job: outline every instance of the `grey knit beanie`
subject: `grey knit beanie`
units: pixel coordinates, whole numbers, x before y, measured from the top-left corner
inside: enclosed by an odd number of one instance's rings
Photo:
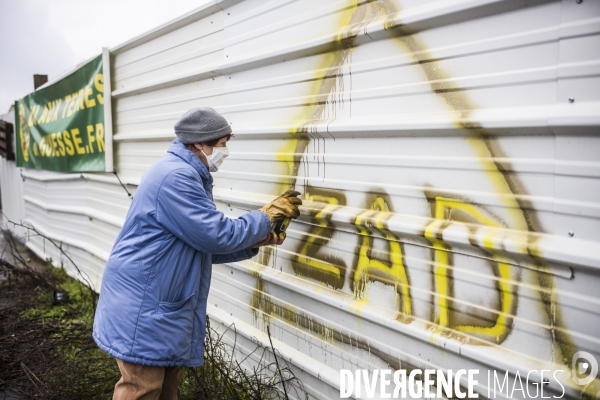
[[[223,137],[232,133],[232,129],[226,119],[212,108],[208,107],[202,107],[189,110],[174,124],[175,133],[180,142],[184,144],[189,144],[205,142]]]

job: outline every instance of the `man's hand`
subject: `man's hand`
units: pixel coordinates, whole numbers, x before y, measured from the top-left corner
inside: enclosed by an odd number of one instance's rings
[[[285,239],[285,232],[281,232],[283,233],[279,237],[283,236],[282,238],[278,239],[274,233],[270,232],[267,236],[250,247],[254,249],[262,246],[269,245],[282,245]]]

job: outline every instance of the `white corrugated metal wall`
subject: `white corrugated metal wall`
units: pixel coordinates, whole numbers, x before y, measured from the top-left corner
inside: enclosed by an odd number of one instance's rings
[[[21,237],[27,234],[26,230],[14,224],[6,224],[9,220],[20,224],[25,218],[23,198],[23,179],[20,174],[21,171],[15,167],[15,161],[8,161],[5,157],[0,157],[0,177],[2,208],[2,215],[0,219],[0,227],[11,231],[16,237]],[[14,113],[10,112],[6,114],[0,115],[0,119],[9,123],[14,124]],[[16,151],[14,139],[12,145],[13,151]]]
[[[209,312],[214,325],[225,327],[235,322],[239,353],[253,351],[269,325],[277,346],[313,398],[337,398],[340,368],[478,368],[480,395],[487,396],[487,370],[495,369],[525,376],[529,370],[565,370],[560,377],[569,397],[598,396],[599,380],[583,388],[571,382],[571,360],[575,351],[587,351],[600,360],[600,299],[598,295],[600,250],[600,2],[593,0],[536,1],[288,0],[217,1],[111,50],[115,162],[119,175],[132,193],[143,172],[165,152],[174,136],[172,126],[185,111],[196,106],[212,106],[229,118],[236,136],[230,143],[231,155],[215,177],[217,206],[231,217],[256,208],[291,186],[301,191],[306,201],[302,217],[290,226],[286,243],[277,249],[264,251],[253,261],[214,267]],[[42,232],[62,242],[99,287],[103,266],[131,201],[111,174],[70,175],[24,170],[25,218]],[[39,238],[31,238],[30,247],[60,260],[60,256]],[[553,379],[548,390],[558,397],[562,389]]]

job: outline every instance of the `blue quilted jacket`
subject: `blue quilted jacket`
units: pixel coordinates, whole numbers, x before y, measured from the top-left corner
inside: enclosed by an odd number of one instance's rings
[[[212,264],[238,261],[250,258],[257,253],[248,247],[268,235],[271,226],[267,216],[259,211],[250,212],[236,219],[229,219],[216,209],[212,195],[212,177],[200,160],[179,141],[175,139],[166,154],[145,173],[127,215],[123,228],[117,238],[106,266],[94,322],[93,337],[99,347],[110,355],[128,362],[154,366],[198,366],[202,364],[206,322],[206,303],[210,285]]]

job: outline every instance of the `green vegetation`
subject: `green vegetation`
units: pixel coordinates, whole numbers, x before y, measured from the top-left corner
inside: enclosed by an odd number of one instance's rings
[[[0,295],[4,302],[10,302],[8,306],[0,310],[0,363],[5,366],[0,374],[0,389],[9,389],[24,398],[62,399],[111,399],[113,387],[120,376],[115,360],[98,349],[91,336],[94,308],[97,295],[78,281],[68,276],[62,268],[51,267],[51,260],[47,260],[46,270],[39,273],[48,280],[44,282],[29,274],[10,271],[13,275],[11,284],[4,283]],[[68,301],[57,304],[53,303],[53,290],[47,286],[47,281],[68,295]]]
[[[67,275],[64,269],[52,267],[52,260],[47,259],[45,270],[31,273],[30,269],[18,269],[5,263],[0,265],[0,273],[9,274],[9,279],[0,284],[0,363],[3,367],[0,372],[0,392],[8,389],[23,399],[42,398],[50,400],[109,399],[120,374],[114,358],[99,350],[91,336],[97,295],[81,282]],[[179,392],[179,400],[206,399],[232,399],[249,400],[285,398],[282,381],[289,392],[292,382],[297,393],[301,385],[286,366],[279,372],[274,361],[270,363],[262,362],[251,371],[242,368],[231,354],[231,348],[224,344],[222,337],[208,324],[205,346],[205,364],[198,368],[186,368]],[[59,290],[68,296],[66,302],[53,302],[53,290]],[[261,354],[261,361],[266,361],[268,350],[258,346],[254,353]]]

